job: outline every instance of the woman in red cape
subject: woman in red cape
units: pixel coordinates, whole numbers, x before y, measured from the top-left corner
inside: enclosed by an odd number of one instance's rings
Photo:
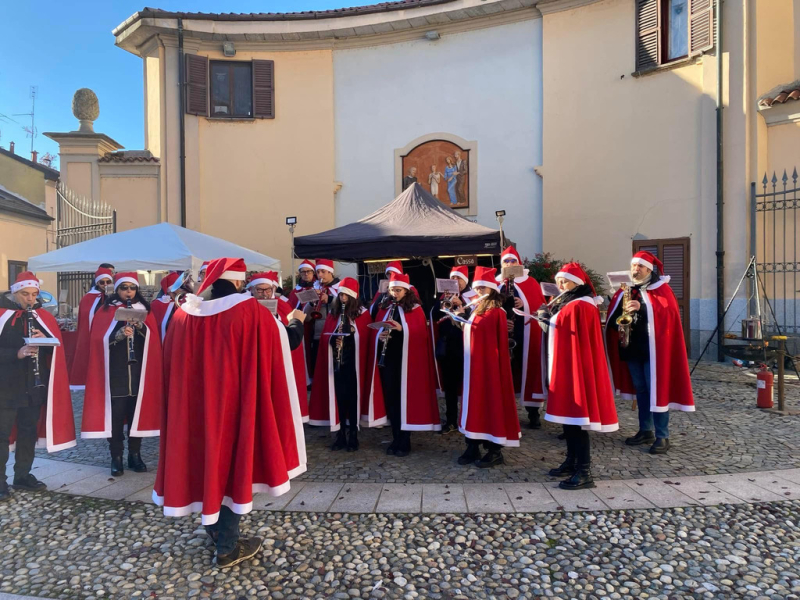
[[[90,335],[93,319],[98,309],[102,307],[106,299],[104,290],[107,285],[113,285],[113,274],[111,269],[100,267],[96,272],[94,278],[94,287],[85,294],[81,300],[79,306],[76,344],[71,363],[67,365],[69,372],[70,385],[75,389],[81,389],[85,388],[88,367]]]
[[[117,273],[114,278],[115,292],[95,315],[92,327],[89,350],[89,363],[80,437],[86,439],[105,438],[109,440],[112,476],[122,475],[124,471],[122,462],[124,422],[128,424],[128,467],[137,472],[147,471],[140,454],[141,438],[159,436],[163,391],[161,343],[155,320],[139,290],[137,273]],[[125,307],[129,299],[134,309],[147,310],[148,314],[143,324],[133,327],[127,326],[125,322],[115,320],[115,311]],[[136,360],[131,363],[128,359],[130,339],[132,343]]]
[[[173,315],[176,306],[174,294],[169,291],[171,286],[177,281],[179,275],[175,273],[171,273],[162,278],[160,284],[163,294],[151,303],[150,308],[156,322],[159,338],[163,344],[165,338],[168,325]]]
[[[331,449],[335,451],[346,448],[350,452],[358,450],[359,413],[367,375],[367,350],[370,333],[368,325],[371,321],[370,313],[361,306],[358,298],[359,286],[357,280],[345,277],[339,285],[337,299],[332,303],[331,310],[324,325],[311,394],[310,419],[312,425],[330,426],[330,430],[338,433]],[[349,427],[349,439],[345,434],[343,422]],[[341,339],[342,349],[337,351],[337,339]],[[336,333],[349,334],[340,337]]]
[[[371,333],[368,356],[368,390],[362,406],[362,416],[370,427],[379,426],[389,421],[394,439],[387,449],[387,454],[403,457],[410,453],[410,431],[441,431],[441,424],[436,396],[436,373],[431,340],[425,313],[410,285],[409,276],[392,271],[389,282],[389,298],[378,308],[375,322],[391,320],[391,328],[374,329]]]
[[[260,539],[239,540],[238,517],[252,511],[253,493],[283,494],[290,489],[290,479],[306,471],[306,454],[299,400],[293,380],[288,335],[275,318],[250,295],[237,293],[244,285],[246,267],[243,260],[226,258],[211,262],[197,296],[191,294],[173,317],[165,347],[165,395],[158,471],[153,494],[154,502],[163,508],[165,515],[179,517],[198,511],[217,547],[217,566],[230,566],[254,555],[260,547]]]
[[[463,324],[464,336],[464,384],[459,429],[466,437],[467,449],[457,462],[461,465],[475,463],[478,467],[485,468],[504,463],[502,447],[518,447],[521,434],[517,411],[508,345],[508,325],[506,312],[502,309],[503,297],[499,294],[494,268],[477,266],[475,272],[472,287],[482,297],[469,317],[468,322]],[[485,457],[480,457],[480,446],[482,442],[489,448]]]
[[[567,442],[567,458],[561,466],[550,471],[550,476],[571,475],[559,484],[561,488],[574,490],[594,487],[591,471],[589,431],[612,432],[618,429],[617,414],[606,361],[601,327],[596,294],[589,278],[578,263],[568,263],[554,277],[561,293],[550,305],[540,307],[537,315],[545,330],[544,349],[547,359],[546,386],[547,403],[545,420],[562,424]]]

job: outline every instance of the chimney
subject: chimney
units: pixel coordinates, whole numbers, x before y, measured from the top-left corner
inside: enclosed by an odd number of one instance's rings
[[[32,159],[31,157],[32,162],[37,163],[38,163],[38,152],[34,150],[33,152],[32,150]]]
[[[9,150],[13,155],[15,152],[15,144],[12,140],[9,145]]]

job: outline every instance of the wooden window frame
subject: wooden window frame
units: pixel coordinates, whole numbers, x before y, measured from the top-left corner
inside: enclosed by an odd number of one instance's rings
[[[9,289],[16,279],[16,275],[12,276],[12,267],[22,267],[20,273],[27,271],[27,261],[7,260],[7,269],[8,283]]]
[[[658,0],[660,4],[659,8],[660,28],[662,34],[660,37],[661,48],[660,49],[660,56],[663,60],[658,66],[667,66],[671,64],[687,60],[690,56],[690,41],[688,31],[687,34],[687,40],[686,53],[680,56],[671,59],[667,58],[669,56],[670,18],[669,4],[671,0]],[[690,27],[691,0],[686,0],[687,22],[687,28]]]
[[[273,60],[253,59],[249,61],[239,60],[211,60],[204,55],[187,54],[185,63],[186,75],[186,88],[184,113],[214,119],[249,121],[259,119],[274,119],[276,110],[275,77],[275,64]],[[234,104],[234,78],[232,74],[232,64],[242,64],[249,65],[251,86],[250,107],[250,116],[226,114],[212,115],[211,110],[214,84],[211,80],[211,68],[216,63],[230,65],[229,74],[229,95],[232,108]]]
[[[691,262],[690,258],[691,246],[691,237],[681,237],[677,238],[641,239],[632,241],[632,254],[638,252],[642,247],[649,246],[656,246],[660,249],[658,258],[663,261],[663,245],[676,245],[683,244],[684,248],[683,299],[684,309],[683,330],[687,353],[690,353],[691,346],[690,323],[691,299]],[[683,301],[678,300],[679,304]]]
[[[253,75],[253,66],[252,61],[222,60],[209,60],[208,65],[209,79],[209,83],[207,95],[208,101],[208,114],[210,118],[219,119],[255,119],[254,105],[255,103],[252,81]],[[211,76],[212,70],[215,65],[224,65],[228,68],[229,80],[229,96],[231,109],[233,109],[235,102],[234,92],[235,88],[235,84],[233,74],[233,65],[247,65],[250,70],[251,89],[250,98],[250,115],[236,115],[232,114],[224,115],[218,115],[213,113],[212,106],[212,101],[214,93],[214,82]]]

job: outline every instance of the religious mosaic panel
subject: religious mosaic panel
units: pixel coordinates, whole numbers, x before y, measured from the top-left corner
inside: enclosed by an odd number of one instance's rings
[[[418,145],[402,158],[402,190],[415,182],[420,184],[442,203],[452,208],[469,208],[469,150],[466,150],[451,142],[442,140],[433,140]]]

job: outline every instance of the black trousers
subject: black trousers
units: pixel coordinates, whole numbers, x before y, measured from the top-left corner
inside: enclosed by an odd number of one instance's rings
[[[591,462],[591,458],[590,453],[591,449],[589,432],[578,425],[563,425],[564,432],[566,437],[568,457],[574,456],[579,467],[583,465],[589,466]]]
[[[217,556],[225,556],[229,554],[233,551],[240,536],[239,524],[241,519],[241,515],[235,513],[225,506],[221,506],[218,521],[214,524],[205,526],[206,530],[216,539]]]
[[[130,454],[137,454],[140,452],[142,439],[139,437],[131,437],[130,434],[135,412],[137,398],[134,396],[125,396],[123,397],[112,397],[111,403],[112,415],[112,434],[109,440],[110,453],[112,457],[119,457],[123,455],[124,429],[124,425],[127,420],[128,426],[128,450]]]
[[[449,351],[445,356],[442,362],[442,383],[446,404],[446,423],[450,425],[457,425],[459,408],[458,403],[459,394],[463,383],[463,351],[454,357]]]
[[[387,360],[385,367],[379,368],[387,416],[390,422],[394,442],[398,444],[402,447],[410,444],[410,432],[401,430],[401,397],[402,373],[401,369],[402,365],[401,360]]]
[[[349,430],[355,433],[358,429],[358,386],[357,375],[354,362],[349,364],[343,364],[338,372],[334,371],[334,385],[341,429],[340,432],[345,430],[345,423],[349,421]]]
[[[15,408],[0,408],[0,463],[4,470],[9,458],[9,440],[15,422],[17,426],[17,432],[14,469],[15,479],[21,479],[28,475],[31,469],[34,458],[35,445],[37,440],[37,426],[42,406],[30,406]],[[6,479],[4,475],[0,482],[0,488],[4,488],[6,484]]]

